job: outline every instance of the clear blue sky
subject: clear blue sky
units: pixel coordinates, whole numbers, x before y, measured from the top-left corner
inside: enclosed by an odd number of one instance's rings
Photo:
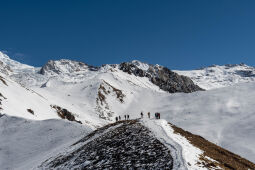
[[[255,65],[255,0],[249,0],[241,1],[231,0],[144,0],[58,0],[33,0],[29,1],[25,0],[2,0],[0,10],[0,50],[5,50],[13,58],[25,63],[37,66],[41,66],[50,59],[56,59],[65,58],[82,61],[92,65],[99,65],[107,63],[118,63],[135,59],[154,64],[158,63],[173,69],[192,69],[213,64],[239,63],[243,62],[250,65]]]

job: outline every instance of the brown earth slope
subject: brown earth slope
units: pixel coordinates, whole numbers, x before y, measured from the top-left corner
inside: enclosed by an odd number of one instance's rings
[[[200,158],[203,162],[203,166],[209,168],[207,169],[211,169],[217,167],[217,166],[227,170],[244,170],[248,169],[255,170],[255,164],[233,153],[214,144],[208,141],[202,137],[197,135],[195,135],[176,126],[169,123],[170,125],[174,130],[174,132],[183,136],[193,145],[198,148],[205,152],[204,153]],[[217,163],[215,162],[210,161],[207,157],[211,158],[217,161]]]

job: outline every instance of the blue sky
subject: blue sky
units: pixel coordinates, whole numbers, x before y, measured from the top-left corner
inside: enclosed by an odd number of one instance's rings
[[[85,62],[92,65],[99,65],[107,63],[118,63],[135,59],[154,64],[158,63],[173,69],[192,69],[215,64],[234,64],[243,62],[249,65],[255,65],[255,1],[249,0],[242,1],[230,0],[112,0],[63,0],[59,1],[55,0],[30,0],[5,0],[1,1],[0,16],[0,50],[8,51],[9,56],[17,60],[31,65],[40,66],[50,59],[55,59],[66,58]]]

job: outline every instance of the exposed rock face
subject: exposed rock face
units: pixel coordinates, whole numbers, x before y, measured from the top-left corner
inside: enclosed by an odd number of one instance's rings
[[[119,64],[119,69],[130,74],[133,74],[140,77],[148,77],[152,83],[153,83],[158,86],[163,90],[173,93],[180,92],[189,93],[197,91],[204,90],[203,89],[193,83],[193,81],[189,78],[185,76],[181,76],[165,67],[157,65],[148,65],[148,68],[144,69],[138,67],[136,63],[132,62],[133,63],[126,62]]]
[[[74,121],[81,124],[83,123],[81,121],[77,121],[75,118],[74,114],[67,110],[68,109],[62,108],[60,107],[55,105],[51,105],[52,108],[56,109],[58,116],[63,119],[66,119],[70,121]]]
[[[13,72],[9,65],[7,65],[1,61],[0,62],[0,72],[5,74],[8,75],[12,72]]]
[[[52,74],[50,75],[59,74],[68,74],[85,71],[89,70],[92,71],[96,71],[99,69],[96,67],[90,66],[82,62],[73,61],[64,59],[60,59],[62,60],[53,61],[53,60],[48,61],[41,69],[39,72],[39,73],[44,75],[47,74]]]
[[[104,119],[108,119],[113,116],[114,112],[112,111],[111,110],[110,106],[107,101],[107,98],[112,98],[115,100],[119,101],[120,103],[124,103],[124,99],[125,95],[122,91],[114,87],[105,81],[103,81],[100,85],[98,89],[98,97],[96,98],[96,102],[97,104],[96,109],[99,114],[99,117]]]
[[[13,71],[10,66],[11,65],[9,65],[3,61],[7,61],[10,60],[8,56],[0,51],[0,72],[6,74],[7,75],[11,75],[9,74],[13,72]]]

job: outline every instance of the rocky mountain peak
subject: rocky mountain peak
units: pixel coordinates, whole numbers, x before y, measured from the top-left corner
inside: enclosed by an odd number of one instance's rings
[[[145,71],[149,69],[149,64],[136,60],[133,60],[131,63],[138,67],[140,69],[145,70]]]
[[[146,66],[149,68],[145,69],[140,69],[146,67],[141,67],[140,63],[136,61],[131,61],[133,62],[126,62],[122,63],[119,65],[119,69],[129,74],[133,74],[140,77],[148,77],[150,81],[154,84],[158,86],[163,90],[167,91],[171,93],[180,92],[188,93],[196,91],[203,90],[203,89],[193,83],[193,81],[189,78],[185,76],[178,75],[178,74],[165,67],[158,65],[151,65],[147,64]]]
[[[0,51],[0,59],[10,59],[9,56]]]
[[[39,73],[44,75],[47,74],[51,75],[60,74],[68,74],[82,72],[90,70],[91,71],[95,71],[99,69],[96,67],[90,66],[85,63],[81,62],[64,59],[60,59],[62,60],[50,60],[43,66],[39,72]]]
[[[13,72],[9,65],[5,63],[7,62],[6,61],[10,60],[10,59],[7,55],[0,51],[0,72],[5,74],[8,75],[9,75],[9,73]]]
[[[9,75],[16,74],[20,72],[29,72],[35,69],[33,66],[28,66],[30,65],[23,64],[10,58],[8,55],[3,52],[0,51],[0,72],[5,73],[3,74]]]

